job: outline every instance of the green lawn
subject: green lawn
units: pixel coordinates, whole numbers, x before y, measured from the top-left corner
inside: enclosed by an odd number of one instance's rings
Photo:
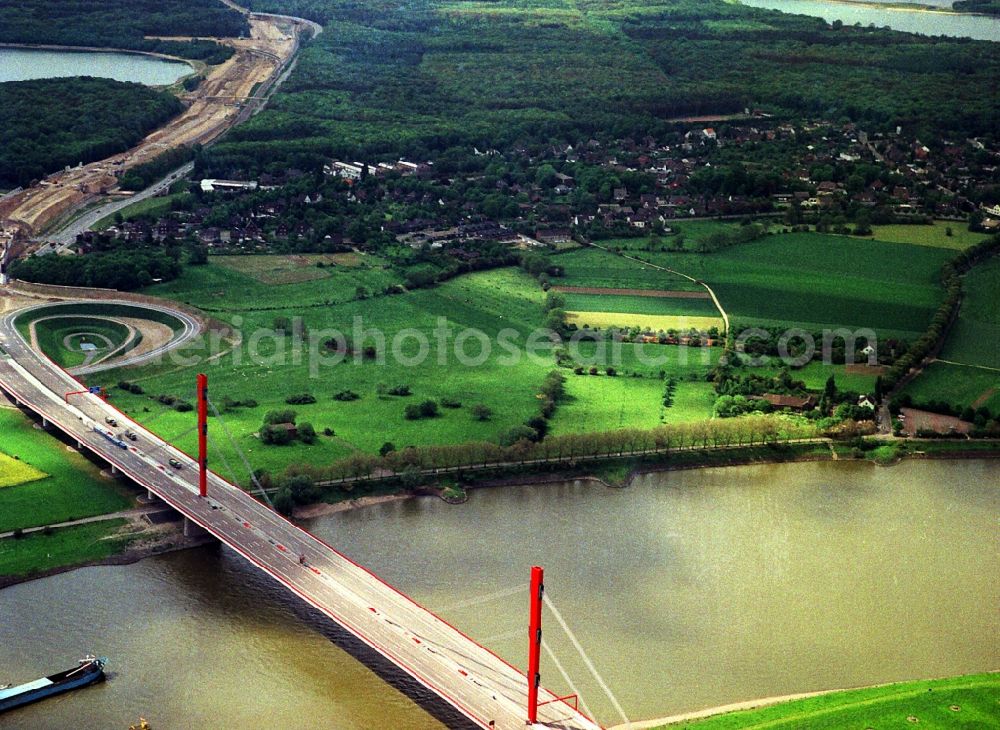
[[[569,351],[578,364],[588,367],[593,364],[601,368],[611,365],[624,375],[635,373],[658,376],[661,369],[666,376],[673,376],[679,379],[697,378],[703,381],[708,372],[717,364],[722,352],[722,347],[710,348],[616,342],[604,342],[596,343],[589,340],[581,340]]]
[[[918,727],[945,730],[957,728],[982,729],[1000,727],[997,703],[1000,696],[1000,675],[994,673],[963,676],[945,679],[908,682],[871,688],[830,693],[816,697],[788,702],[753,710],[735,712],[680,724],[664,726],[660,729],[682,727],[709,730],[749,730],[756,728],[808,730]]]
[[[127,509],[133,504],[122,487],[113,480],[102,477],[98,468],[79,453],[69,448],[52,435],[34,428],[32,421],[17,410],[2,408],[0,412],[0,450],[10,456],[18,456],[20,461],[50,476],[0,490],[0,531],[49,524]]]
[[[8,538],[0,540],[0,576],[24,576],[58,567],[75,565],[106,558],[119,552],[128,544],[130,538],[118,534],[121,528],[127,521],[123,519],[112,520],[57,529],[49,535],[34,533],[18,539]]]
[[[962,250],[987,238],[987,234],[970,232],[966,223],[951,221],[936,221],[931,225],[913,225],[897,224],[873,226],[873,238],[879,241],[895,243],[903,243],[956,250]],[[953,231],[951,236],[946,235],[949,228]]]

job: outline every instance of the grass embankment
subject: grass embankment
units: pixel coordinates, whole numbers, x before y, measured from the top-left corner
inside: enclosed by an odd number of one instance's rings
[[[46,319],[35,323],[35,329],[38,345],[46,355],[62,367],[73,367],[86,362],[88,357],[101,356],[116,349],[127,341],[130,335],[130,329],[123,324],[106,319],[81,316],[69,316],[56,319]],[[86,342],[97,348],[92,351],[86,351],[81,348]]]
[[[0,532],[61,522],[128,509],[133,503],[124,490],[115,480],[100,475],[99,468],[79,453],[69,448],[53,435],[35,430],[32,421],[16,410],[0,408],[0,450],[11,457],[19,456],[18,464],[26,465],[43,476],[0,490]]]
[[[19,538],[7,538],[0,541],[0,577],[21,577],[56,569],[105,559],[124,550],[131,541],[131,537],[118,533],[127,522],[125,518],[56,529],[51,534],[35,533]]]
[[[660,728],[696,728],[700,730],[749,730],[753,728],[794,728],[798,730],[845,728],[896,728],[915,727],[948,730],[956,728],[1000,728],[1000,718],[997,713],[997,698],[1000,693],[1000,674],[991,673],[934,680],[914,681],[855,690],[840,691],[752,710],[734,712],[678,724],[665,725]]]

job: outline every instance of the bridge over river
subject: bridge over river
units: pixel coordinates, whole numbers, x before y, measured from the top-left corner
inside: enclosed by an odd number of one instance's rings
[[[205,530],[305,602],[313,606],[441,698],[477,727],[522,730],[526,724],[529,687],[525,674],[328,545],[304,531],[235,486],[208,471],[206,497],[199,496],[199,463],[92,394],[65,395],[81,388],[79,382],[29,346],[14,327],[15,311],[0,319],[0,387],[23,406],[43,417],[43,422],[56,427],[171,506],[191,523]],[[540,690],[537,727],[596,730],[599,726],[545,688]],[[126,427],[137,436],[135,442],[117,437]],[[114,419],[119,427],[109,426],[108,419]]]

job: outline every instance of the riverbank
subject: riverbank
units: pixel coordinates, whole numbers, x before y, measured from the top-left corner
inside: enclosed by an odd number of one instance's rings
[[[891,460],[884,459],[879,452],[881,441],[872,439],[874,446],[859,457],[856,447],[829,444],[775,445],[745,448],[738,451],[682,452],[678,454],[640,458],[630,457],[610,458],[607,462],[576,468],[563,466],[543,473],[535,467],[519,472],[479,479],[463,479],[459,487],[465,491],[511,487],[555,485],[571,482],[590,482],[611,489],[626,489],[643,477],[661,473],[701,469],[815,462],[851,461],[885,467],[910,459],[919,460],[1000,459],[1000,441],[981,442],[934,440],[912,441],[895,438],[889,445],[908,445],[912,448],[893,453]],[[155,555],[197,547],[213,542],[211,537],[195,539],[185,538],[177,528],[164,532],[152,542],[127,543],[124,550],[102,558],[70,563],[23,576],[0,576],[0,589],[13,585],[84,567],[100,565],[127,565]],[[297,520],[307,521],[335,514],[424,497],[432,497],[459,505],[466,500],[445,499],[443,484],[431,484],[421,487],[390,491],[383,485],[367,484],[379,491],[373,494],[350,495],[298,507],[292,516]],[[791,696],[776,699],[783,701]]]
[[[73,528],[63,528],[62,532],[79,531],[83,542],[91,546],[108,540],[107,549],[113,550],[124,544],[124,549],[107,555],[79,560],[68,559],[65,563],[34,572],[17,575],[0,575],[0,590],[16,585],[72,571],[80,568],[109,565],[129,565],[154,556],[201,546],[215,542],[212,536],[186,537],[178,526],[172,525],[156,527],[145,533],[100,534],[108,527],[107,523],[98,522]],[[39,542],[30,552],[37,552],[44,548],[48,557],[52,556],[52,544],[42,544],[41,541],[59,539],[56,534],[38,533],[20,538],[6,538],[4,547],[13,542],[13,547],[23,552],[32,542]],[[81,540],[71,539],[61,551],[57,546],[55,554],[71,552],[73,557],[80,557],[76,545]],[[21,554],[18,559],[30,559],[30,555]]]
[[[686,727],[705,728],[720,728],[751,727],[767,722],[769,727],[804,727],[812,715],[822,715],[830,726],[849,726],[848,718],[838,723],[837,716],[862,711],[866,721],[857,726],[872,725],[890,712],[913,723],[921,722],[923,727],[945,727],[958,720],[964,725],[975,723],[978,712],[983,709],[991,713],[995,695],[1000,686],[1000,673],[993,671],[989,673],[895,683],[884,683],[855,688],[833,689],[757,699],[651,720],[616,726],[608,730],[658,730],[682,724]],[[934,714],[946,718],[944,725],[935,724]],[[932,698],[927,693],[936,693]]]

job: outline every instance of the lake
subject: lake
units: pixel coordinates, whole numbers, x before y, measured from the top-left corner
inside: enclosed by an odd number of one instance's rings
[[[547,591],[632,719],[650,718],[765,696],[990,670],[1000,663],[997,521],[1000,516],[1000,473],[994,460],[910,461],[888,469],[844,461],[685,471],[644,476],[628,489],[612,489],[586,482],[476,490],[465,505],[453,506],[432,498],[384,504],[313,520],[312,530],[519,666],[525,665],[528,568],[535,563],[545,566]],[[0,590],[0,682],[28,679],[68,667],[86,650],[109,656],[110,682],[5,714],[4,727],[123,728],[145,715],[155,728],[253,727],[261,730],[319,726],[340,730],[441,728],[437,721],[321,634],[321,622],[303,622],[291,608],[294,601],[225,548],[211,547],[152,558],[130,566],[84,569]],[[549,614],[545,636],[602,724],[620,722]],[[554,689],[566,689],[552,664],[543,656],[543,682]]]
[[[0,82],[76,76],[89,76],[115,79],[119,81],[140,83],[152,86],[170,85],[193,70],[188,64],[146,55],[114,52],[67,51],[0,47]]]
[[[916,9],[880,8],[858,3],[844,2],[829,2],[822,0],[739,0],[743,5],[778,10],[789,13],[820,17],[830,22],[839,20],[848,25],[859,23],[864,26],[873,24],[879,27],[887,26],[896,30],[927,35],[940,35],[971,38],[981,40],[1000,41],[1000,18],[981,15],[929,12]],[[928,0],[917,4],[932,6],[951,5]]]

